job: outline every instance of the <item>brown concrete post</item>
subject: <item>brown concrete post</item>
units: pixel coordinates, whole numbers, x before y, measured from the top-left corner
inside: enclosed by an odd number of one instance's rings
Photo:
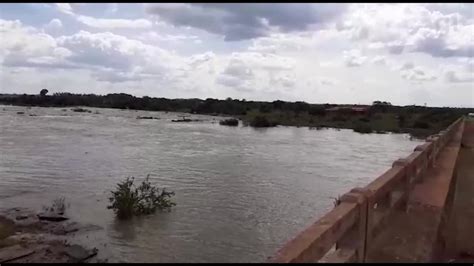
[[[422,158],[420,176],[420,181],[422,181],[424,177],[429,166],[430,151],[426,148],[429,147],[425,144],[421,145],[419,145],[414,149],[415,153],[417,151],[421,151],[422,153]]]
[[[342,249],[347,250],[355,250],[355,262],[364,262],[366,254],[366,240],[367,218],[367,199],[364,192],[362,188],[356,188],[345,194],[340,198],[340,202],[356,203],[358,207],[358,220],[350,230],[341,238],[337,241],[336,246],[336,250]]]
[[[428,142],[432,142],[432,149],[430,155],[430,167],[434,167],[436,161],[439,148],[439,136],[434,135],[429,137],[425,140]]]
[[[404,158],[400,158],[392,163],[392,167],[402,167],[403,171],[405,171],[404,177],[402,182],[404,183],[403,190],[404,195],[403,196],[403,203],[402,201],[401,209],[406,212],[408,211],[408,203],[409,193],[411,189],[412,183],[411,185],[411,181],[413,173],[412,168],[406,167],[409,165],[408,160]]]

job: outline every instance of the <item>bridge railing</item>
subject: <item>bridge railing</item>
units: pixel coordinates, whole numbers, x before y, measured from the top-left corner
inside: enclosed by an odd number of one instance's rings
[[[379,234],[393,213],[398,210],[406,210],[409,194],[416,183],[422,182],[428,168],[433,166],[440,152],[452,138],[463,121],[462,116],[439,134],[428,137],[425,143],[417,146],[411,154],[405,158],[396,160],[390,169],[363,188],[355,188],[341,197],[337,206],[313,224],[301,232],[278,251],[271,261],[279,263],[300,262],[365,262],[366,251],[375,237]]]

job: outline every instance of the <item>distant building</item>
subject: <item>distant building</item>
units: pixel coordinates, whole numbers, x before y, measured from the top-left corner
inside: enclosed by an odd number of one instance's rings
[[[326,112],[338,113],[339,112],[343,113],[362,114],[367,114],[369,110],[369,107],[367,106],[335,106],[337,107],[333,107],[326,109]]]

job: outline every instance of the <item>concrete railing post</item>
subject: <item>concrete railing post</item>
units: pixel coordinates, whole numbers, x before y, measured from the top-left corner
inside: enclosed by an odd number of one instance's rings
[[[431,150],[428,149],[429,146],[425,144],[421,145],[419,145],[413,150],[416,152],[422,152],[421,156],[421,168],[418,179],[419,177],[420,182],[422,182],[428,168],[429,168],[430,164],[431,154]]]
[[[434,167],[435,165],[435,160],[436,162],[439,146],[439,136],[434,135],[429,137],[426,140],[426,142],[430,142],[432,143],[432,147],[429,158],[429,165],[430,167]]]
[[[365,193],[362,188],[356,188],[345,194],[340,198],[340,202],[356,203],[358,207],[358,221],[354,225],[336,244],[336,249],[347,250],[356,250],[354,262],[364,262],[366,254],[366,245],[367,213],[367,198]]]
[[[392,167],[400,167],[403,169],[404,173],[404,177],[402,179],[403,185],[403,192],[402,190],[403,196],[402,194],[403,199],[401,204],[400,209],[406,212],[408,211],[408,203],[409,193],[412,187],[412,180],[414,177],[413,168],[409,166],[408,168],[409,164],[406,158],[401,158],[393,162]]]

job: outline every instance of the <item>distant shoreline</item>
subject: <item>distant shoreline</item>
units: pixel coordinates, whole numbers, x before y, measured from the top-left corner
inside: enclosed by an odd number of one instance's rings
[[[459,117],[474,112],[474,108],[454,108],[411,106],[394,106],[387,102],[376,101],[371,105],[310,104],[303,102],[287,102],[281,101],[265,102],[240,100],[228,98],[224,100],[212,99],[174,99],[143,97],[136,97],[126,94],[109,94],[104,96],[89,94],[56,93],[52,95],[0,95],[0,104],[22,106],[55,107],[61,108],[81,106],[85,107],[123,109],[150,111],[166,111],[218,116],[234,117],[240,119],[244,124],[259,127],[265,127],[277,125],[316,128],[322,128],[351,129],[360,133],[406,133],[417,138],[423,138],[443,130]]]

